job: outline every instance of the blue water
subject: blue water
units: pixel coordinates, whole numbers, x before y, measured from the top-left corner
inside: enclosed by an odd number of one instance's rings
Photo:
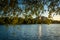
[[[60,24],[49,24],[51,25],[43,24],[33,24],[29,25],[0,25],[0,40],[60,40]]]

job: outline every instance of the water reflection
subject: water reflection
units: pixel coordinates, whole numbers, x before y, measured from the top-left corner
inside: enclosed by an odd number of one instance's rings
[[[60,40],[60,24],[49,24],[51,25],[44,24],[40,25],[42,24],[33,24],[31,25],[14,25],[16,26],[12,25],[8,25],[8,27],[5,27],[5,25],[0,25],[0,40]],[[7,32],[6,30],[7,28]]]

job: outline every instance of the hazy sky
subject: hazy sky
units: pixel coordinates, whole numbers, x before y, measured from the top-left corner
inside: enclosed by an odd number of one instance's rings
[[[18,0],[18,7],[21,8],[22,10],[24,10],[26,6],[25,4],[22,4],[23,0]],[[49,13],[49,11],[44,12],[44,14],[42,14],[42,16],[48,17],[48,13]],[[44,10],[48,10],[48,6],[47,5],[44,5]],[[60,17],[60,15],[57,16],[55,14],[54,19],[57,19],[57,18],[60,19],[60,18],[58,18],[58,17]],[[10,0],[7,2],[10,3]],[[48,3],[48,5],[51,3]],[[60,4],[59,4],[59,7],[60,7]],[[19,4],[20,3],[20,4]],[[1,12],[0,13],[1,13]],[[54,13],[53,13],[54,14]],[[34,16],[35,17],[35,16]],[[55,16],[56,16],[56,17]]]
[[[24,0],[18,0],[18,2],[19,4],[20,3],[19,5],[18,3],[18,8],[19,6],[23,11],[25,9],[25,5],[23,4],[21,4],[23,1]],[[43,15],[42,13],[42,16],[48,17],[48,13],[50,12],[47,11],[46,12],[45,11]],[[44,10],[49,10],[48,9],[48,6],[46,5],[44,5]]]

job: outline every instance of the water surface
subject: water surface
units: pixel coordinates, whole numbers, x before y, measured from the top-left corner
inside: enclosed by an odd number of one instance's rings
[[[49,24],[51,25],[43,24],[32,24],[30,25],[7,25],[9,26],[4,25],[0,25],[0,40],[60,40],[60,24]]]

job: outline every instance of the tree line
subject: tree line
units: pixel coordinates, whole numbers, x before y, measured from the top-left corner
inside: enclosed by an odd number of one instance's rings
[[[52,20],[49,20],[48,18],[44,19],[46,20],[37,18],[31,19],[33,18],[26,18],[26,19],[19,17],[21,18],[15,17],[11,18],[5,17],[1,17],[0,20],[0,24],[51,24],[52,22]]]
[[[1,18],[2,20],[1,21],[5,20],[5,21],[10,19],[10,22],[11,20],[18,21],[18,18],[20,21],[26,20],[27,21],[29,19],[30,22],[31,18],[33,15],[36,15],[37,20],[38,19],[38,17],[42,17],[41,15],[44,14],[44,12],[48,11],[49,12],[48,14],[50,14],[48,15],[48,18],[52,18],[52,16],[51,15],[53,14],[54,11],[56,13],[56,15],[59,15],[60,14],[60,0],[0,0],[0,15],[1,15]],[[25,16],[25,19],[21,18],[20,19],[17,16],[22,15]],[[23,10],[21,7],[18,7],[18,3],[19,5],[24,5],[25,6]],[[16,16],[17,18],[15,19],[15,18],[11,19],[11,17]],[[5,18],[5,17],[3,18],[3,16],[10,16]],[[47,6],[46,10],[44,7]],[[30,18],[27,18],[29,16]],[[32,20],[35,20],[35,19],[32,19]],[[38,21],[40,21],[39,19]],[[29,23],[28,21],[27,23]],[[13,21],[12,22],[13,23]],[[30,15],[30,16],[29,16]],[[5,19],[6,19],[6,20]],[[16,20],[17,19],[17,20]],[[48,20],[49,21],[49,20]],[[9,21],[8,22],[9,22]],[[4,23],[4,22],[3,22]],[[6,22],[7,23],[7,22]],[[35,22],[36,23],[36,22]]]

